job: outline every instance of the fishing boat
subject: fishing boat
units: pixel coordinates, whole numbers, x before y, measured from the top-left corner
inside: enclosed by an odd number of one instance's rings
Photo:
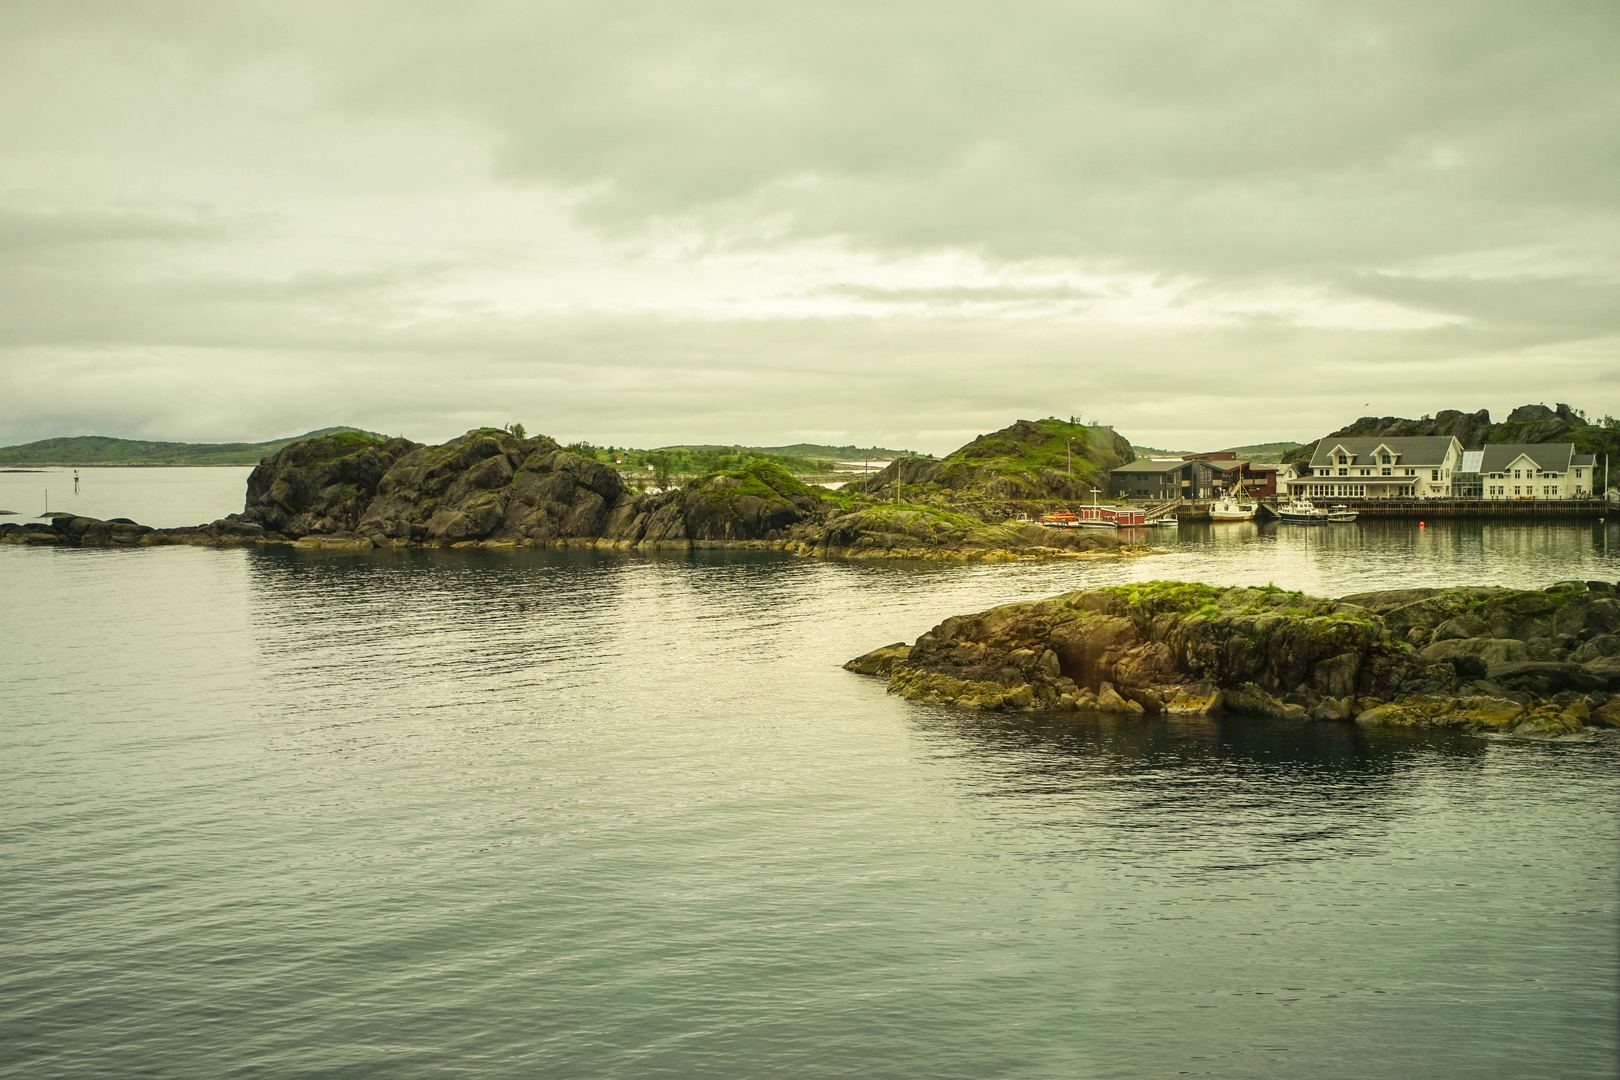
[[[1330,508],[1327,519],[1331,522],[1350,522],[1357,519],[1358,513],[1344,504],[1339,504]]]
[[[1240,479],[1235,489],[1224,493],[1211,504],[1210,516],[1213,521],[1237,521],[1252,520],[1255,516],[1257,507],[1255,501],[1247,496]]]
[[[1285,523],[1308,524],[1320,524],[1328,521],[1328,512],[1317,508],[1307,498],[1297,497],[1281,505],[1278,511],[1279,519]]]

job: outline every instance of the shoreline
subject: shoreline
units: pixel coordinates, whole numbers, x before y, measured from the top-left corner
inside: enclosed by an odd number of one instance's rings
[[[65,513],[53,515],[51,524],[0,522],[0,542],[21,546],[88,548],[147,548],[168,546],[231,547],[279,546],[349,551],[399,551],[465,549],[517,550],[697,551],[775,551],[803,557],[861,560],[887,559],[947,562],[998,562],[1134,558],[1169,553],[1164,549],[1125,543],[1109,548],[1075,550],[1047,547],[1004,548],[988,547],[932,547],[869,545],[816,545],[797,539],[679,539],[633,540],[601,537],[501,538],[423,541],[396,539],[379,544],[367,537],[351,534],[311,534],[296,538],[268,533],[258,526],[225,518],[207,525],[163,529],[153,528],[125,519],[94,519]]]

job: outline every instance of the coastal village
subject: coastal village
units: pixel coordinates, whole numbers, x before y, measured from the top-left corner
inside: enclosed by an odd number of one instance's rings
[[[1394,516],[1419,511],[1431,514],[1530,512],[1532,507],[1494,504],[1556,503],[1551,512],[1602,512],[1606,507],[1604,480],[1597,454],[1579,453],[1573,443],[1501,444],[1466,451],[1454,436],[1324,438],[1302,469],[1288,463],[1241,460],[1231,451],[1186,455],[1175,458],[1145,458],[1122,465],[1111,472],[1111,494],[1117,498],[1150,504],[1160,516],[1185,508],[1188,516],[1211,516],[1215,520],[1274,516],[1282,520],[1326,520],[1333,511],[1320,512],[1315,503],[1326,500],[1361,511]],[[1245,507],[1234,515],[1227,507]]]
[[[688,447],[649,452],[559,443],[520,426],[478,428],[436,447],[356,429],[331,428],[279,444],[261,458],[248,480],[245,511],[194,528],[153,530],[132,521],[46,513],[31,521],[0,521],[0,543],[311,543],[383,547],[468,544],[656,546],[757,545],[860,557],[1058,557],[1149,545],[1181,524],[1277,521],[1285,525],[1342,525],[1363,517],[1563,519],[1614,517],[1620,505],[1610,472],[1611,450],[1620,450],[1620,423],[1607,416],[1597,423],[1562,404],[1521,406],[1496,425],[1487,412],[1444,411],[1420,419],[1364,418],[1308,444],[1286,444],[1275,461],[1229,449],[1177,454],[1138,450],[1110,425],[1059,419],[1022,420],[974,439],[939,459],[898,451],[875,473],[791,455],[792,448]],[[50,451],[60,467],[85,439],[0,449],[0,463],[21,463]],[[677,450],[683,454],[681,473],[669,463]],[[807,447],[818,453],[856,448]]]

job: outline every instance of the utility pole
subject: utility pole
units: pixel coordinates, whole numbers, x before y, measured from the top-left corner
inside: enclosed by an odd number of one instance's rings
[[[1067,473],[1070,479],[1072,479],[1072,437],[1066,439]]]

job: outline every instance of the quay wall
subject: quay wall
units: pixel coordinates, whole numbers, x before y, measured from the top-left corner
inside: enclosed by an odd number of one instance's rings
[[[1484,519],[1525,521],[1620,518],[1620,508],[1601,499],[1583,500],[1530,500],[1508,501],[1468,499],[1347,499],[1317,500],[1318,508],[1342,504],[1354,509],[1362,518],[1420,519]],[[1210,501],[1186,501],[1173,512],[1182,521],[1209,521]],[[1277,499],[1261,501],[1257,520],[1273,520],[1277,518]]]
[[[1316,501],[1319,508],[1342,504],[1354,509],[1363,518],[1435,519],[1481,519],[1526,521],[1584,519],[1601,519],[1614,513],[1616,507],[1602,499],[1574,500],[1391,499],[1334,499]],[[1275,515],[1275,504],[1268,502],[1263,504]]]

